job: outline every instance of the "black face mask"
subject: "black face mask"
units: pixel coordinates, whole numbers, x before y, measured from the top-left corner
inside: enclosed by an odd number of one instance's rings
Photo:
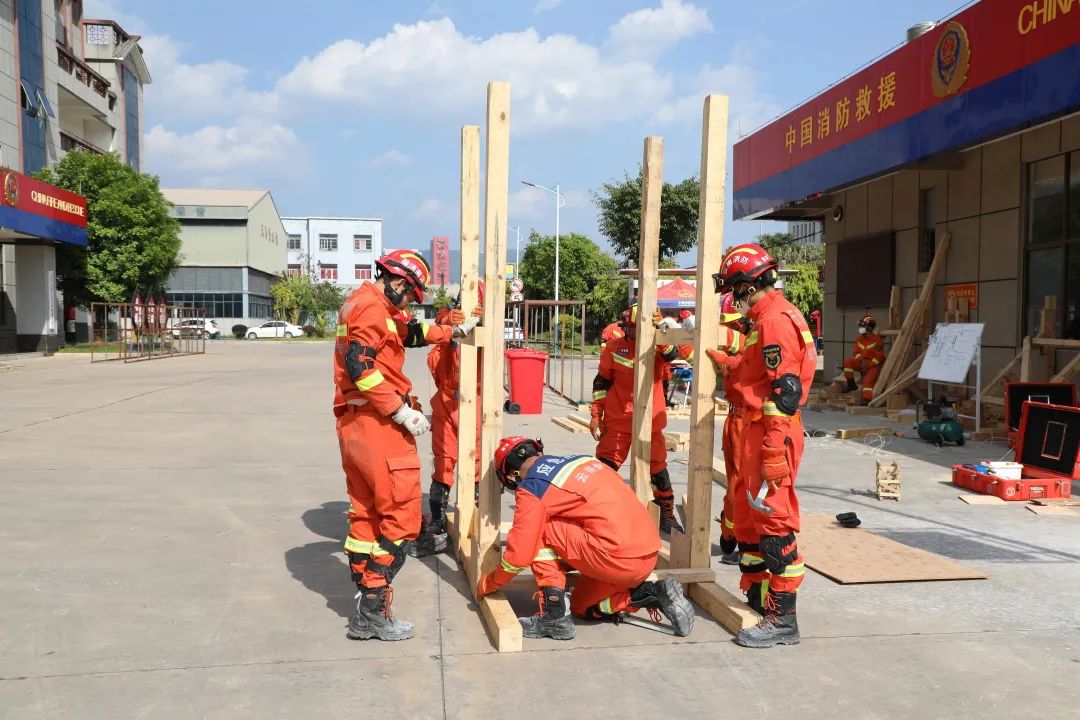
[[[411,288],[406,287],[405,291],[396,291],[389,280],[384,286],[384,292],[388,300],[396,307],[401,307],[408,293],[411,292]]]

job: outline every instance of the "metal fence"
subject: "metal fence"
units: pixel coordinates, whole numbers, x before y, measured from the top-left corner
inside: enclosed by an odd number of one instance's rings
[[[588,402],[591,395],[591,379],[585,377],[585,301],[525,301],[520,303],[510,303],[507,307],[522,308],[524,320],[522,327],[509,331],[506,338],[507,346],[518,345],[545,352],[548,356],[545,383],[549,389],[574,404]]]
[[[206,350],[206,330],[205,309],[178,306],[123,303],[91,303],[91,362],[122,361],[126,363],[180,356],[204,354]]]

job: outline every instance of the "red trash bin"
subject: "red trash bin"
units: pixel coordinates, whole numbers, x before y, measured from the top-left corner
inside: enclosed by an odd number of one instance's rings
[[[519,406],[519,414],[542,414],[545,370],[547,356],[545,352],[527,349],[515,349],[503,351],[508,364],[510,402]]]

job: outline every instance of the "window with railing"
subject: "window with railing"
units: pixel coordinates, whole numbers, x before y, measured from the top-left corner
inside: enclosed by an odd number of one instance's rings
[[[335,234],[319,234],[319,249],[323,252],[330,252],[337,251],[338,247],[338,236]]]
[[[354,251],[371,251],[373,246],[372,235],[353,235],[354,243]]]

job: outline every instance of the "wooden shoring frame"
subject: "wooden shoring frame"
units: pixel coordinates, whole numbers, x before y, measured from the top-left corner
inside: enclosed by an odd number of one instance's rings
[[[459,428],[475,428],[477,412],[481,413],[480,478],[473,478],[476,453],[475,437],[468,431],[458,433],[457,493],[455,514],[450,529],[453,552],[466,574],[470,589],[473,593],[480,577],[498,565],[500,556],[501,487],[494,470],[493,454],[502,434],[504,355],[505,273],[508,229],[510,90],[508,82],[489,82],[487,96],[483,242],[485,248],[483,325],[459,343],[461,354],[461,389],[474,388],[478,372],[485,379],[479,403],[469,390],[459,393]],[[479,279],[480,221],[480,136],[477,126],[464,126],[461,133],[461,203],[462,311],[471,314],[477,300],[476,283]],[[503,591],[497,591],[477,601],[479,614],[498,652],[522,651],[523,641],[521,626]],[[479,484],[479,506],[474,509],[474,488]]]
[[[696,277],[696,330],[658,333],[650,324],[655,303],[660,218],[659,187],[661,182],[662,144],[659,138],[647,138],[644,145],[642,227],[639,272],[639,310],[637,331],[633,439],[630,461],[635,470],[635,489],[646,504],[640,485],[647,475],[651,436],[651,412],[646,412],[651,402],[653,369],[652,359],[656,344],[694,344],[694,382],[690,421],[690,444],[688,466],[688,491],[684,501],[687,534],[672,531],[670,549],[661,552],[658,568],[707,570],[711,565],[711,512],[714,471],[713,452],[717,412],[715,400],[716,378],[705,350],[718,346],[720,312],[711,277],[722,261],[728,114],[728,97],[710,94],[704,101],[702,137]],[[691,575],[683,577],[689,597],[733,634],[756,623],[759,616],[736,596],[707,577],[703,582]]]

